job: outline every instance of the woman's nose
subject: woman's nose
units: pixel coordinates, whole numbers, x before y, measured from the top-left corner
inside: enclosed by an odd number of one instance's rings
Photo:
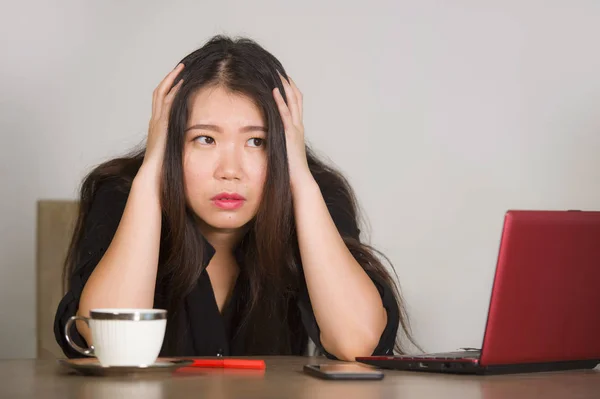
[[[226,180],[239,180],[242,176],[242,155],[233,145],[222,149],[218,161],[218,166],[215,171],[217,179]]]

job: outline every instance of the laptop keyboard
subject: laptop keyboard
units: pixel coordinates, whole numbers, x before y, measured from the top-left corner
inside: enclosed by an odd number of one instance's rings
[[[474,349],[465,350],[452,352],[434,353],[425,354],[419,355],[411,355],[395,356],[401,358],[408,358],[431,359],[441,360],[464,359],[478,359],[480,356],[480,350]]]

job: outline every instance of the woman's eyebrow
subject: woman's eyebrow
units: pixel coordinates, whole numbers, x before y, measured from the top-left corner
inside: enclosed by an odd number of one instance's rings
[[[208,130],[217,132],[222,133],[223,130],[219,126],[211,124],[195,124],[185,129],[185,132],[195,129]],[[245,133],[253,131],[262,131],[266,133],[267,129],[263,126],[255,125],[251,125],[242,127],[240,130],[241,133]]]

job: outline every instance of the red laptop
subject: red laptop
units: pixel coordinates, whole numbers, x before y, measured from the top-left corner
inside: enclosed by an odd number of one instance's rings
[[[469,349],[455,352],[417,355],[360,357],[355,360],[382,368],[439,372],[485,374],[531,372],[595,368],[600,362],[600,212],[578,211],[508,211],[505,217],[485,333],[481,349]]]

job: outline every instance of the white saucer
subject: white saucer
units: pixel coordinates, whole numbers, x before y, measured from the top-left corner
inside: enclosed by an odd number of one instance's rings
[[[112,366],[106,367],[102,366],[96,358],[82,358],[78,359],[61,359],[57,362],[62,366],[78,372],[85,375],[113,375],[117,376],[144,373],[171,372],[179,368],[189,366],[193,364],[193,360],[169,358],[158,358],[154,364],[143,366]]]

